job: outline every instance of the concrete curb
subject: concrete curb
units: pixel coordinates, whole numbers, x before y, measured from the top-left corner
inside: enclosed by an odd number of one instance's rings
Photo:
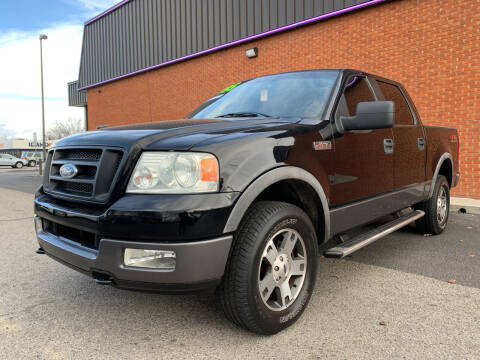
[[[463,208],[464,209],[465,209],[467,213],[480,215],[480,200],[465,198],[453,197],[451,198],[450,207],[451,211],[455,211],[456,212]]]

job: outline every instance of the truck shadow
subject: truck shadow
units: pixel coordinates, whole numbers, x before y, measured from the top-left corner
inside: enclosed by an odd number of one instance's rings
[[[451,212],[448,226],[441,235],[435,236],[428,234],[419,234],[414,225],[410,225],[371,244],[347,257],[346,260],[397,270],[429,277],[444,281],[455,279],[457,284],[480,288],[480,260],[480,243],[479,239],[480,223],[480,216],[473,214],[464,214]],[[326,248],[336,243],[331,241],[326,246]]]

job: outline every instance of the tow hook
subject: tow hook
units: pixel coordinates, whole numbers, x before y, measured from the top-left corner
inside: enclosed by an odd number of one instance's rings
[[[45,254],[45,250],[44,252],[43,248],[39,247],[36,251],[35,249],[35,253],[40,254]]]
[[[113,283],[113,279],[109,275],[97,273],[93,273],[95,274],[93,276],[96,283],[96,284],[101,285],[110,285]]]

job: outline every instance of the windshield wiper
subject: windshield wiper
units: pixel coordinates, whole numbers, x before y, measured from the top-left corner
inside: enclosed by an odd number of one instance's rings
[[[247,117],[263,117],[268,118],[272,117],[272,116],[257,112],[237,112],[233,113],[230,113],[221,115],[216,117],[217,118],[225,118],[230,117],[234,118],[236,117],[240,118]]]

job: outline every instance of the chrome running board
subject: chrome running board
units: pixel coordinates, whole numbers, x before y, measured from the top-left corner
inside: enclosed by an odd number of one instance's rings
[[[393,232],[424,216],[424,212],[420,210],[409,212],[409,213],[367,232],[357,236],[339,245],[329,249],[324,252],[324,256],[328,258],[342,258],[387,235]]]

